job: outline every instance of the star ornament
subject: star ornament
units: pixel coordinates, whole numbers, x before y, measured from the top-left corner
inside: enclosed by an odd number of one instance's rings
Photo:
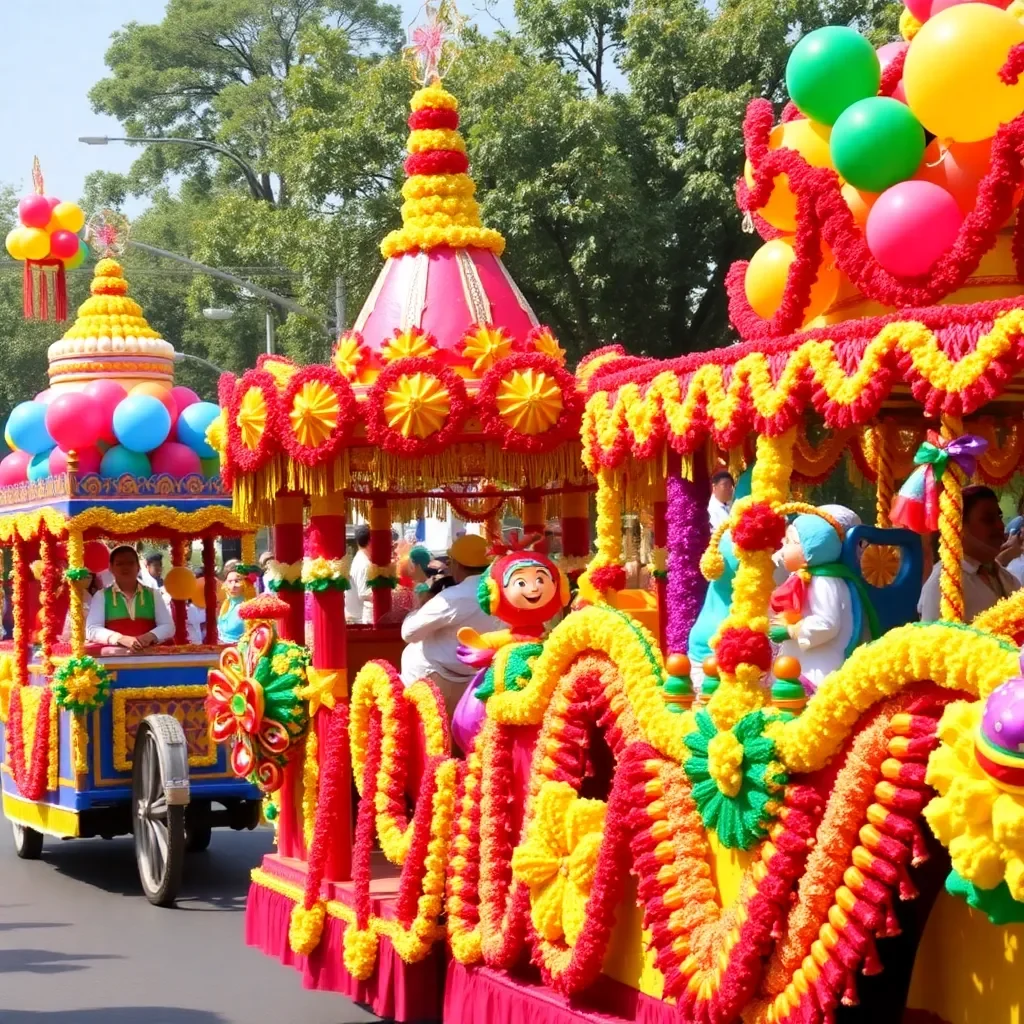
[[[408,32],[409,44],[405,50],[406,57],[415,68],[417,80],[427,85],[436,80],[443,79],[450,70],[459,50],[458,44],[467,21],[458,11],[452,0],[427,1]],[[416,25],[422,15],[423,21]]]

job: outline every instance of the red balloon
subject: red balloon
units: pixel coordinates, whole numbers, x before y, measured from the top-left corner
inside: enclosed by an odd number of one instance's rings
[[[77,452],[77,475],[95,474],[99,472],[102,454],[97,446],[90,446]],[[59,448],[54,448],[50,455],[49,466],[51,475],[58,475],[67,472],[67,452]]]
[[[117,439],[113,432],[112,422],[114,409],[120,401],[127,397],[127,392],[121,385],[114,381],[101,379],[92,381],[84,387],[82,393],[89,397],[102,410],[103,432],[98,440],[109,445],[118,444]]]
[[[52,210],[48,198],[41,195],[30,195],[21,199],[19,203],[19,216],[23,225],[41,229],[45,228],[49,222]]]
[[[56,444],[67,451],[94,446],[103,436],[105,426],[102,409],[83,392],[62,392],[48,404],[46,414],[46,427]]]
[[[62,259],[70,259],[78,252],[79,246],[78,236],[69,231],[61,229],[52,233],[50,237],[50,255]]]
[[[4,457],[0,462],[0,486],[9,486],[26,481],[28,466],[32,457],[30,453],[23,451],[15,451]]]
[[[149,454],[153,475],[166,474],[176,478],[180,478],[193,474],[201,474],[202,470],[199,455],[186,445],[172,441],[166,441]]]
[[[94,573],[101,573],[109,568],[109,551],[106,545],[99,541],[89,541],[84,546],[84,553],[83,562],[85,567]]]

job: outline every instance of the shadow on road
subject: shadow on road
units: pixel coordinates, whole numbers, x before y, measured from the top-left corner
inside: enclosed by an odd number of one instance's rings
[[[133,1007],[79,1008],[71,1010],[45,1011],[0,1010],[0,1024],[144,1024],[225,1024],[227,1019],[217,1013],[204,1010],[166,1007]]]
[[[21,930],[31,930],[51,928],[61,928],[70,926],[65,922],[0,922],[0,933]]]
[[[109,954],[70,954],[45,950],[17,948],[19,949],[0,949],[0,974],[5,973],[25,972],[45,975],[66,973],[86,969],[89,965],[88,961],[119,959],[123,957]],[[0,1014],[0,1022],[6,1024],[7,1018]]]
[[[178,900],[179,910],[243,912],[250,883],[250,872],[272,848],[272,832],[261,829],[251,832],[214,831],[210,850],[187,856],[182,887]],[[127,837],[114,840],[71,840],[57,844],[49,843],[44,847],[43,859],[62,875],[114,894],[142,899],[132,840]],[[6,1024],[5,1018],[0,1017],[0,1024]]]

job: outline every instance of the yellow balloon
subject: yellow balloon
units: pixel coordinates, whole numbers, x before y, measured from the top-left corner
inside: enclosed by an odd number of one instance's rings
[[[998,76],[1012,47],[1024,41],[1024,25],[999,8],[981,3],[964,3],[946,9],[926,22],[911,43],[904,66],[903,83],[909,107],[925,128],[940,139],[966,143],[979,141],[993,136],[1002,124],[1010,121],[1024,110],[1024,78],[1014,86],[1005,85]]]
[[[85,214],[77,204],[70,202],[61,202],[53,209],[53,217],[62,229],[75,233],[81,230],[85,222]]]
[[[14,259],[19,261],[25,259],[23,227],[15,227],[8,232],[5,241],[6,248],[10,256]]]
[[[42,229],[25,227],[20,229],[22,233],[22,247],[24,254],[23,259],[34,260],[43,260],[49,255],[50,247],[49,235]]]
[[[841,187],[841,194],[853,214],[856,224],[863,229],[866,224],[868,214],[879,194],[859,190],[847,183]]]
[[[831,127],[802,118],[774,126],[770,136],[769,149],[788,148],[800,153],[812,167],[832,167],[830,148]],[[775,179],[773,190],[767,203],[758,213],[764,220],[783,231],[795,231],[797,210],[796,199],[789,187],[787,175],[781,175]],[[748,159],[745,164],[744,173],[746,183],[750,188],[754,182],[752,167]]]
[[[766,242],[751,258],[746,271],[744,285],[748,301],[756,313],[764,319],[770,319],[777,311],[782,301],[790,268],[796,257],[792,240],[788,238],[779,238]],[[828,309],[836,297],[840,281],[840,272],[833,266],[831,253],[825,247],[817,278],[811,289],[810,299],[802,322],[807,323]]]
[[[164,579],[164,588],[167,594],[174,600],[187,600],[193,597],[196,579],[193,572],[189,568],[182,566],[176,566],[169,570]]]

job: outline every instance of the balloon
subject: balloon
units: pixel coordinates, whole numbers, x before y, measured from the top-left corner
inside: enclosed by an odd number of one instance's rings
[[[172,600],[188,600],[192,598],[195,588],[195,577],[192,571],[184,566],[174,566],[164,575],[163,589]]]
[[[936,261],[956,240],[964,217],[950,192],[931,182],[912,180],[897,184],[880,195],[868,215],[866,237],[869,250],[881,266],[895,275],[908,277],[927,273]]]
[[[879,59],[870,43],[854,29],[842,26],[829,26],[807,33],[794,47],[786,66],[786,84],[791,99],[805,116],[831,126],[846,108],[857,101],[877,94],[880,82]]]
[[[130,389],[129,395],[149,395],[159,400],[166,408],[170,417],[172,431],[177,420],[179,411],[170,389],[162,384],[147,381],[136,385]]]
[[[26,451],[14,451],[0,460],[0,486],[9,486],[26,481],[28,466],[32,456]]]
[[[52,215],[63,230],[73,233],[79,232],[85,224],[85,216],[83,211],[77,204],[70,202],[60,202],[52,209]]]
[[[182,386],[176,386],[171,389],[171,395],[175,402],[177,410],[179,415],[186,408],[201,401],[200,397],[193,391],[189,388]]]
[[[4,435],[4,441],[8,448],[12,451],[18,450],[16,445],[13,442],[8,431],[5,426]]]
[[[151,469],[149,460],[146,455],[132,450],[120,445],[116,445],[105,452],[102,457],[99,474],[102,478],[117,479],[125,475],[140,477],[147,477],[151,475]]]
[[[79,245],[78,236],[66,230],[57,230],[50,235],[50,254],[56,258],[69,259],[77,253]]]
[[[83,559],[84,567],[95,573],[101,573],[109,568],[109,551],[106,545],[100,541],[87,541],[84,546]]]
[[[51,205],[47,198],[41,195],[32,194],[21,199],[18,207],[20,221],[27,227],[37,229],[45,228],[51,217]]]
[[[779,238],[767,242],[758,249],[748,264],[744,285],[747,298],[756,313],[767,320],[778,310],[783,296],[790,267],[795,259],[795,253],[792,241],[786,238]],[[825,248],[816,283],[811,288],[810,300],[805,315],[804,323],[814,319],[826,310],[833,302],[837,293],[840,281],[839,271],[832,265],[832,254]]]
[[[831,153],[837,172],[856,188],[878,193],[914,174],[924,154],[925,140],[922,128],[909,108],[895,99],[877,96],[859,101],[848,108],[835,123],[831,139]]]
[[[24,254],[24,259],[37,261],[45,259],[50,253],[50,237],[43,229],[26,227],[22,229],[22,250]]]
[[[91,447],[104,436],[106,426],[103,409],[82,392],[67,391],[57,394],[46,406],[45,424],[48,432],[58,446],[68,451]]]
[[[26,258],[24,247],[23,234],[23,228],[19,227],[14,227],[7,233],[5,241],[6,250],[13,259],[21,261]]]
[[[904,41],[894,41],[884,45],[876,51],[879,61],[881,70],[883,75],[890,64],[901,54],[908,50],[910,44]],[[902,77],[892,93],[891,97],[905,104],[906,100]]]
[[[49,462],[50,450],[33,455],[28,465],[27,474],[29,481],[38,481],[50,476]]]
[[[951,7],[967,2],[976,2],[986,4],[1004,10],[1009,6],[1009,0],[932,0],[930,7],[930,16],[934,16]]]
[[[76,452],[77,462],[77,472],[79,476],[87,474],[98,474],[100,469],[102,454],[96,446],[90,446]],[[67,472],[67,462],[68,452],[60,448],[54,448],[50,454],[50,469],[51,475],[58,475]]]
[[[976,203],[978,184],[989,168],[992,139],[987,139],[972,143],[950,143],[945,147],[935,138],[926,148],[922,165],[914,177],[920,180],[929,181],[942,187],[952,194],[962,212],[966,214],[972,211]]]
[[[89,249],[87,245],[83,240],[79,239],[78,247],[74,255],[64,261],[66,269],[73,270],[83,265],[89,254]]]
[[[95,402],[102,409],[104,429],[100,440],[111,445],[117,441],[113,431],[113,414],[117,405],[127,397],[127,393],[121,385],[114,381],[106,379],[92,380],[84,387],[82,392]]]
[[[903,78],[908,104],[925,128],[940,139],[974,143],[995,135],[1000,125],[1010,121],[1024,109],[1024,76],[1014,87],[1005,84],[997,77],[1012,47],[1024,42],[1024,26],[1008,13],[982,3],[965,3],[945,10],[928,21],[915,37],[906,59]]]
[[[178,439],[187,445],[202,458],[207,459],[217,456],[217,452],[206,442],[206,432],[208,427],[220,414],[220,409],[216,404],[207,402],[198,402],[187,407],[180,415],[177,427]]]
[[[877,197],[877,193],[864,192],[847,183],[842,186],[841,193],[853,215],[856,223],[863,229],[866,223],[868,214]]]
[[[171,423],[170,415],[165,405],[157,398],[148,394],[130,394],[114,409],[113,422],[113,431],[121,445],[134,452],[142,453],[151,451],[165,441],[170,431]]]
[[[48,433],[45,422],[46,406],[40,403],[26,401],[18,404],[12,411],[7,423],[7,430],[16,447],[33,455],[43,451],[47,451],[55,445],[53,439]]]
[[[930,15],[931,4],[931,0],[905,0],[905,6],[917,21],[923,24],[927,21]]]
[[[191,597],[193,604],[200,609],[206,609],[205,588],[205,577],[195,577],[194,582],[194,588]]]
[[[48,388],[36,394],[34,401],[41,403],[48,406],[57,396],[60,392],[55,392],[53,388]]]
[[[176,478],[180,478],[194,474],[202,474],[199,456],[193,450],[184,444],[172,441],[166,441],[150,453],[150,461],[153,474],[167,474]]]
[[[49,454],[49,463],[48,461],[49,473],[52,477],[62,475],[67,472],[67,453],[60,448],[53,448]]]
[[[219,456],[207,459],[200,459],[203,476],[209,478],[217,477],[220,473],[220,461]]]

